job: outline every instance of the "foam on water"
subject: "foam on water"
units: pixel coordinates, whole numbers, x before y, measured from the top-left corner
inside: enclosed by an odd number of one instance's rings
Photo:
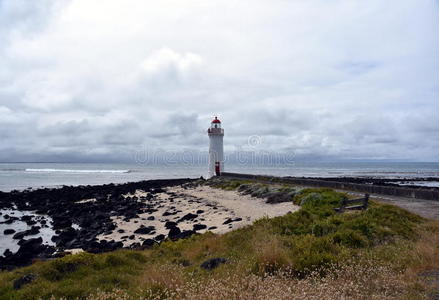
[[[128,173],[131,171],[129,170],[95,170],[89,169],[91,170],[73,169],[53,169],[49,168],[37,169],[29,168],[24,170],[27,172],[45,172],[52,173],[56,172],[67,173]]]

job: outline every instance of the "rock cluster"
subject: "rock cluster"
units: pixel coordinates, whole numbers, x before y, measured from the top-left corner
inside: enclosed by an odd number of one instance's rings
[[[86,251],[96,253],[113,250],[123,247],[123,243],[119,241],[98,241],[97,236],[101,234],[110,233],[117,228],[112,220],[112,216],[123,216],[125,221],[137,218],[138,214],[155,211],[154,207],[148,204],[148,200],[152,199],[155,194],[163,192],[164,187],[184,184],[193,181],[193,179],[172,179],[168,180],[154,180],[116,185],[111,184],[96,186],[65,186],[61,188],[51,189],[47,188],[43,189],[6,192],[0,192],[0,209],[17,209],[21,211],[34,211],[37,216],[27,215],[20,218],[3,214],[4,224],[12,224],[20,219],[32,228],[16,233],[14,229],[6,229],[3,234],[14,234],[13,238],[19,240],[19,249],[16,253],[6,250],[0,258],[0,269],[7,269],[30,264],[33,259],[46,259],[54,256],[55,251],[61,252],[65,249],[80,248]],[[56,247],[44,245],[41,238],[25,238],[39,233],[41,226],[49,226],[48,221],[40,215],[49,216],[52,220],[51,227],[57,234],[51,238]],[[196,231],[182,231],[176,225],[171,227],[169,237],[173,239],[188,237]],[[148,227],[139,227],[136,233],[141,234],[151,233],[155,228]],[[142,200],[135,196],[124,196],[135,194],[136,190],[142,190],[147,193]],[[143,241],[148,247],[151,242]],[[192,218],[191,214],[183,218]],[[165,239],[161,235],[158,239]],[[39,226],[33,226],[39,222]]]
[[[266,203],[272,203],[291,202],[293,198],[297,192],[297,190],[291,187],[280,187],[261,184],[243,184],[238,187],[238,192],[251,195],[253,197],[262,198],[266,198]]]

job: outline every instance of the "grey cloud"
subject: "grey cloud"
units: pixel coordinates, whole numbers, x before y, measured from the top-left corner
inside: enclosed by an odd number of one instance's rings
[[[214,114],[218,114],[225,129],[225,146],[228,151],[247,148],[249,135],[261,136],[257,151],[295,152],[302,157],[363,158],[437,160],[439,122],[436,115],[439,110],[439,37],[436,32],[439,25],[439,4],[433,1],[354,1],[349,4],[344,1],[327,2],[315,1],[243,1],[233,5],[223,1],[214,1],[201,5],[195,0],[180,5],[173,2],[150,3],[138,0],[135,6],[123,5],[117,0],[109,0],[101,4],[86,0],[30,2],[0,0],[0,33],[4,38],[0,46],[0,160],[112,160],[130,160],[139,148],[198,151],[207,149],[206,130]]]

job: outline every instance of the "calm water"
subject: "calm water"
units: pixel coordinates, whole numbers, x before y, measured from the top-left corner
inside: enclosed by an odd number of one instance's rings
[[[27,188],[50,187],[65,185],[92,185],[108,183],[120,183],[150,179],[194,177],[207,176],[207,167],[203,165],[189,165],[150,166],[139,164],[94,164],[88,163],[84,164],[76,163],[0,163],[0,191],[9,191],[15,189],[22,190]],[[370,176],[386,178],[408,178],[435,177],[439,179],[439,163],[427,163],[349,162],[320,162],[316,163],[302,162],[293,165],[268,167],[235,165],[226,165],[226,171],[246,173],[285,176],[335,177],[344,176]]]

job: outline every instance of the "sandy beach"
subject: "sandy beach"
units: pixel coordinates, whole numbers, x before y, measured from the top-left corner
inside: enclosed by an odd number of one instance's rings
[[[296,211],[300,208],[291,202],[269,204],[263,199],[241,194],[236,191],[229,191],[202,185],[193,187],[177,186],[165,188],[164,192],[156,194],[154,198],[147,202],[158,211],[140,214],[135,218],[125,222],[123,216],[111,217],[117,227],[109,234],[102,234],[96,237],[100,240],[115,241],[123,241],[125,247],[151,239],[160,240],[167,236],[169,230],[166,226],[167,222],[175,222],[181,230],[194,230],[201,234],[207,231],[219,234],[251,224],[256,220],[265,217],[273,217]],[[141,199],[147,195],[143,190],[138,190],[133,194],[126,194],[126,198],[134,196]],[[149,232],[145,234],[134,233],[142,226],[151,228]]]

